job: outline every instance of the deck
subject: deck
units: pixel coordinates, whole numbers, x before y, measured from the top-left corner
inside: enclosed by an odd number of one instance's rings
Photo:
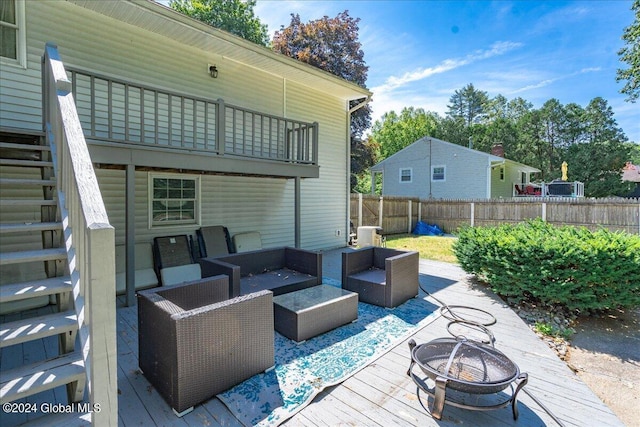
[[[416,387],[406,373],[410,360],[407,342],[402,342],[391,351],[341,384],[324,390],[312,403],[289,420],[283,425],[296,426],[355,425],[360,426],[457,426],[462,425],[485,426],[553,426],[559,424],[526,393],[520,392],[518,397],[520,417],[517,421],[513,421],[510,407],[498,410],[481,412],[445,406],[442,421],[436,421],[425,412],[416,397]],[[522,320],[499,299],[483,288],[473,284],[457,265],[421,260],[420,268],[422,285],[439,299],[449,304],[467,305],[490,311],[497,319],[497,324],[490,327],[496,338],[496,347],[518,364],[520,370],[529,374],[529,381],[525,389],[541,402],[567,426],[624,426],[611,411],[528,327]],[[157,394],[139,371],[137,361],[137,307],[120,307],[118,311],[118,354],[119,426],[145,425],[172,426],[240,426],[238,422],[220,401],[215,398],[199,406],[182,418],[177,418],[161,397]],[[448,321],[441,317],[412,336],[418,344],[448,335],[446,328]],[[340,275],[340,250],[324,252],[323,275],[338,279]]]

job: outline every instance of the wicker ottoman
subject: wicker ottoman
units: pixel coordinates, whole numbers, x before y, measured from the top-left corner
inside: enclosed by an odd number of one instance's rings
[[[319,285],[273,297],[274,309],[274,326],[277,331],[286,337],[295,341],[300,342],[329,331],[340,326],[356,320],[358,316],[358,294],[328,285]]]

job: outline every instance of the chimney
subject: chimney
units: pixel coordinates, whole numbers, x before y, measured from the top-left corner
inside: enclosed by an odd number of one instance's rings
[[[492,155],[504,158],[504,149],[502,144],[500,143],[496,144],[495,143],[492,147],[491,152]]]

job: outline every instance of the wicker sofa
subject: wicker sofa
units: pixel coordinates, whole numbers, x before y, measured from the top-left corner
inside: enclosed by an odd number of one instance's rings
[[[395,307],[414,297],[418,294],[419,256],[418,252],[410,252],[378,247],[369,247],[342,253],[342,287],[347,290],[358,293],[360,302],[386,307]]]
[[[270,291],[257,292],[250,295],[228,299],[228,278],[223,275],[167,287],[156,288],[138,292],[139,366],[147,379],[178,415],[182,415],[196,405],[258,373],[265,371],[274,365],[274,333],[273,296]]]
[[[245,295],[262,290],[271,290],[274,295],[278,295],[322,284],[322,253],[287,247],[280,247],[233,254],[227,256],[203,258],[199,260],[203,277],[219,275],[225,275],[229,277],[230,296],[234,297],[240,295]]]

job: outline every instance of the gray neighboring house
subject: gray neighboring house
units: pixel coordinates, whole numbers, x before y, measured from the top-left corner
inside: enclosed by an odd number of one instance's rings
[[[512,197],[517,195],[517,188],[522,188],[531,181],[532,174],[540,172],[539,169],[506,159],[501,145],[497,144],[490,154],[431,137],[424,137],[375,165],[371,168],[372,182],[375,182],[375,174],[382,174],[382,195],[445,199],[483,199]]]

